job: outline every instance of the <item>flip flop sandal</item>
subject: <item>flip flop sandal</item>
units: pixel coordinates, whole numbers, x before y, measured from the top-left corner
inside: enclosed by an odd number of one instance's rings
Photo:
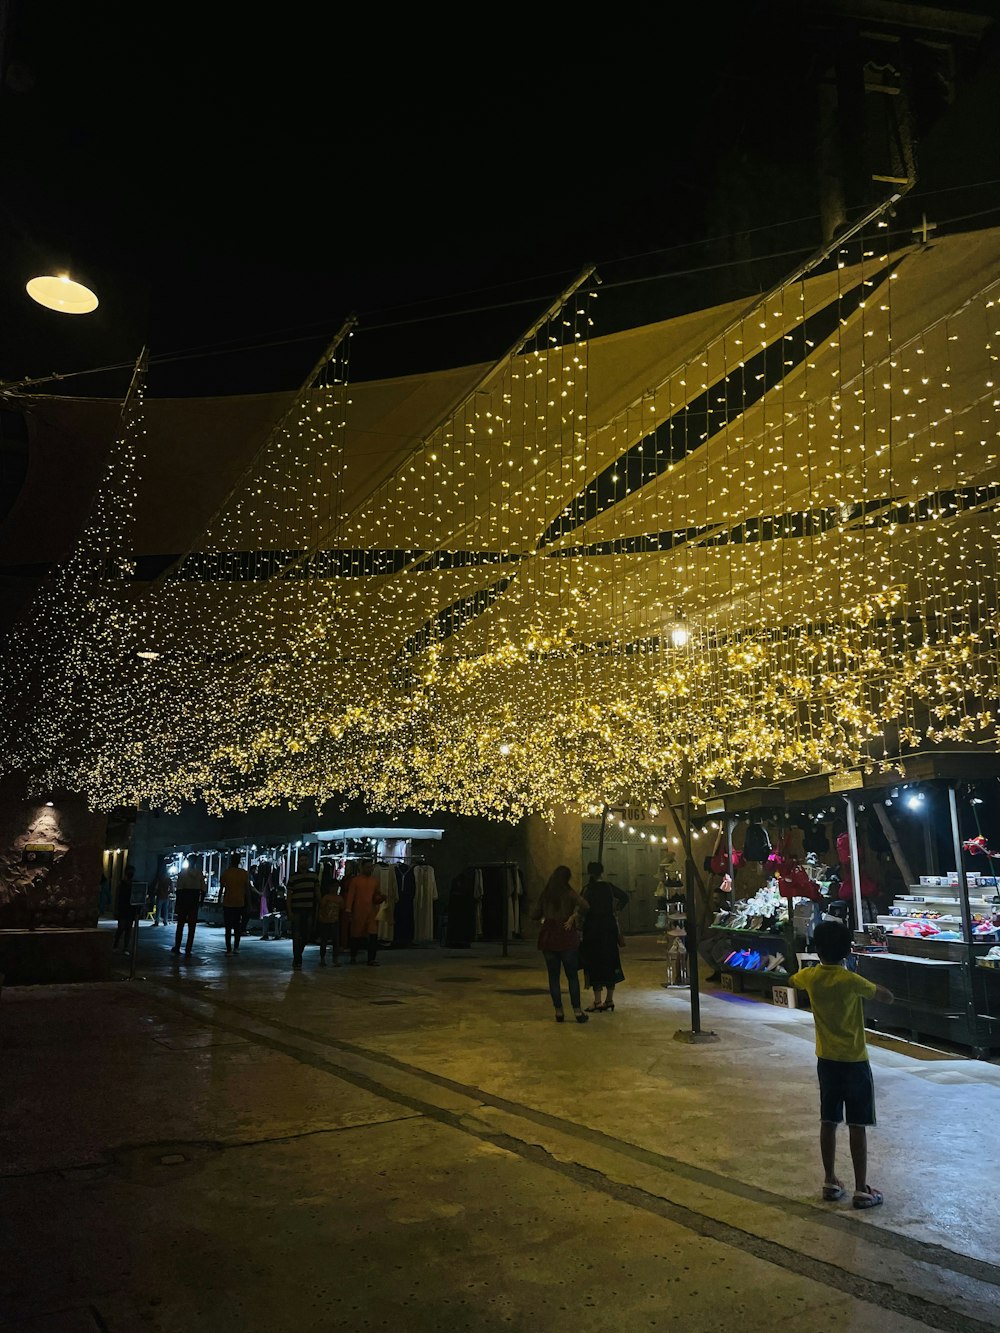
[[[855,1192],[853,1196],[853,1207],[856,1209],[869,1209],[883,1204],[883,1197],[882,1193],[870,1187],[865,1191]]]
[[[822,1200],[831,1202],[838,1201],[845,1197],[846,1191],[842,1184],[836,1183],[829,1184],[824,1183],[822,1190]]]

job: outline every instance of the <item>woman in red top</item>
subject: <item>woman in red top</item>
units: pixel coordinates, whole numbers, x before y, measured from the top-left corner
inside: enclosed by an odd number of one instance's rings
[[[577,1023],[586,1023],[588,1018],[581,1008],[579,974],[580,921],[589,908],[587,902],[570,884],[571,870],[565,866],[557,866],[543,890],[534,913],[534,919],[542,921],[538,944],[545,958],[551,995],[557,1023],[564,1021],[561,987],[561,971],[566,973],[571,1004]]]

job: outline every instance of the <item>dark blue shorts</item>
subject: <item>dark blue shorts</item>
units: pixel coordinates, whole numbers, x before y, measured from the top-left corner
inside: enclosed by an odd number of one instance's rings
[[[868,1060],[857,1062],[848,1062],[817,1058],[817,1068],[820,1090],[821,1121],[836,1124],[846,1121],[848,1125],[863,1126],[874,1126],[876,1122],[873,1078]]]

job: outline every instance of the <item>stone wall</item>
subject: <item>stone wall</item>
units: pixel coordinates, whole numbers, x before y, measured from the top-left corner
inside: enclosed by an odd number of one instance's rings
[[[16,782],[0,784],[0,929],[85,928],[96,926],[106,823],[106,817],[89,811],[80,798],[56,793],[51,802],[21,799]],[[26,850],[32,844],[51,846],[52,852],[32,853]]]

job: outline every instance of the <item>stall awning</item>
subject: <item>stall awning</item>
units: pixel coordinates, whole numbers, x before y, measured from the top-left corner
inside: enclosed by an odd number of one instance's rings
[[[317,831],[304,835],[304,842],[371,839],[376,840],[390,839],[395,840],[440,840],[445,830],[430,828],[388,827],[353,827],[349,828]]]

